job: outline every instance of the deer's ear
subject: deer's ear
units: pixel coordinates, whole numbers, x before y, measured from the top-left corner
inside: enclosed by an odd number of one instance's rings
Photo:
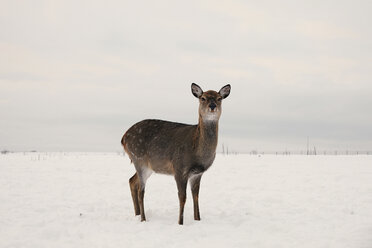
[[[200,98],[202,96],[203,92],[203,91],[197,84],[193,83],[192,82],[191,89],[192,93],[195,97]]]
[[[227,85],[226,85],[220,89],[222,90],[219,91],[219,93],[223,99],[224,99],[229,96],[231,88],[230,84],[229,84]]]

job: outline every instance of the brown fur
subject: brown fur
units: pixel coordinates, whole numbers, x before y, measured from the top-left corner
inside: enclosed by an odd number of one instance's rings
[[[194,207],[194,220],[200,220],[198,198],[201,176],[212,164],[215,157],[218,138],[218,123],[221,113],[221,100],[229,95],[230,91],[230,85],[223,87],[220,92],[212,91],[203,92],[199,86],[192,84],[192,93],[199,98],[199,121],[198,125],[191,125],[159,120],[145,120],[137,123],[130,128],[124,135],[121,142],[126,152],[135,166],[136,172],[129,181],[136,215],[141,214],[141,221],[145,221],[144,204],[144,194],[146,181],[152,172],[166,174],[174,176],[177,184],[180,204],[179,224],[183,224],[183,218],[184,206],[186,199],[186,192],[187,182],[190,180],[192,190]]]

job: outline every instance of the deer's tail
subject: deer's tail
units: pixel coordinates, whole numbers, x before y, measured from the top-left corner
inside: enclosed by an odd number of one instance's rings
[[[131,156],[129,154],[131,153],[128,152],[126,140],[126,134],[128,133],[125,133],[122,138],[121,141],[121,145],[123,146],[125,154],[126,152],[129,157]],[[130,159],[132,164],[132,160],[130,157]]]

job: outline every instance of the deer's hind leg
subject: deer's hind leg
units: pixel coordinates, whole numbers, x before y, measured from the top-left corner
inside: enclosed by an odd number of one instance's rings
[[[140,210],[138,198],[139,184],[139,178],[137,173],[135,173],[129,180],[130,188],[133,202],[134,206],[135,215],[139,215],[140,214]]]
[[[136,166],[137,173],[136,173],[138,176],[138,181],[137,196],[138,202],[141,218],[141,222],[146,220],[144,208],[144,199],[145,187],[147,179],[149,178],[152,173],[152,170],[151,170],[146,167],[138,167]]]

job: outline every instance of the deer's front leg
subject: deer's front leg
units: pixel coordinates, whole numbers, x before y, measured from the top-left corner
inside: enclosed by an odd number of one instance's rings
[[[198,199],[200,186],[200,182],[202,174],[194,176],[190,179],[191,191],[192,191],[194,210],[194,220],[200,220],[200,216]]]
[[[179,212],[179,217],[178,224],[183,225],[183,221],[184,207],[186,200],[186,199],[187,179],[186,179],[181,176],[177,176],[175,177],[176,181],[178,190],[179,204],[180,205]]]

